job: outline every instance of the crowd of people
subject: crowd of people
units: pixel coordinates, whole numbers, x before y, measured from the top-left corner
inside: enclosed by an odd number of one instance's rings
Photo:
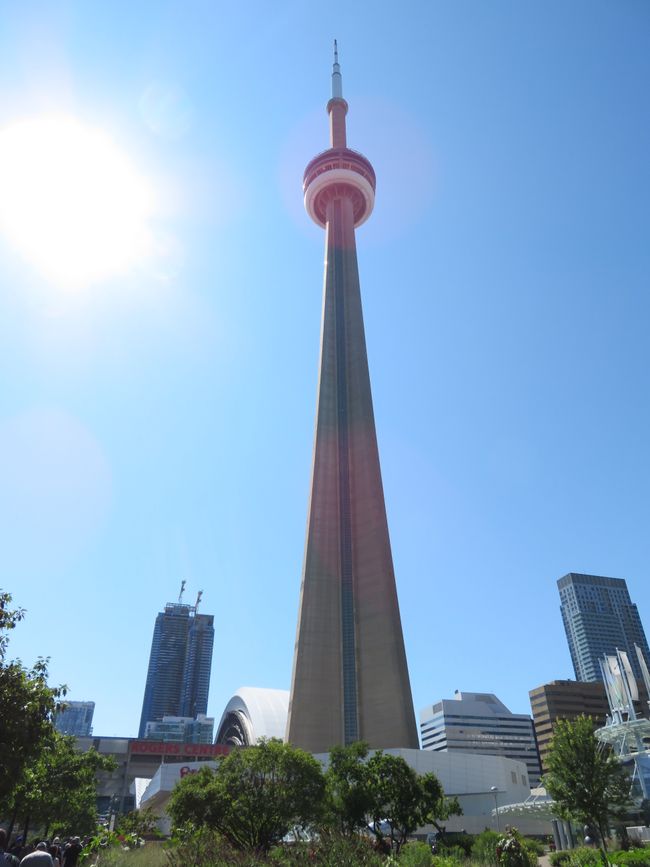
[[[77,867],[80,855],[83,850],[83,846],[79,837],[72,837],[62,841],[59,837],[55,837],[50,841],[35,841],[29,845],[19,836],[8,844],[6,831],[0,828],[0,867],[17,867],[22,864],[28,867]]]

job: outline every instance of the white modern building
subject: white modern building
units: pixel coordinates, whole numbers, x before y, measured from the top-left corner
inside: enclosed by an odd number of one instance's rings
[[[456,691],[453,700],[444,699],[433,705],[425,707],[420,713],[420,729],[423,749],[436,752],[469,753],[490,756],[499,756],[523,762],[527,771],[525,784],[531,787],[537,786],[542,774],[532,718],[524,714],[513,714],[494,694],[461,692]]]
[[[402,757],[418,774],[435,773],[448,797],[457,797],[463,811],[462,815],[445,820],[445,827],[450,831],[464,830],[470,833],[479,833],[487,827],[503,828],[508,820],[499,813],[507,804],[519,804],[530,797],[530,788],[527,783],[527,770],[523,763],[502,757],[453,753],[438,753],[429,751],[406,749],[388,749],[383,752]],[[172,790],[181,779],[207,766],[216,768],[216,762],[190,762],[162,764],[142,795],[137,807],[149,807],[161,818],[160,827],[163,832],[169,832],[169,822],[166,816],[166,809]],[[517,827],[524,834],[551,834],[551,819],[525,815],[518,818]],[[319,754],[315,756],[325,767],[329,759],[328,754]],[[419,830],[423,834],[435,830],[431,826]]]
[[[286,730],[289,700],[289,690],[284,690],[249,687],[241,687],[228,702],[218,725],[215,743],[231,746],[250,746],[258,742],[260,738],[277,738],[284,741]]]

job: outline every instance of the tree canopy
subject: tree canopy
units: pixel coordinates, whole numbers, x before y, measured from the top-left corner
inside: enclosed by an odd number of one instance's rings
[[[65,687],[50,687],[47,682],[48,668],[46,659],[38,659],[32,668],[25,668],[19,660],[5,661],[8,643],[8,633],[23,619],[24,610],[11,608],[12,596],[0,591],[0,706],[2,710],[2,725],[0,729],[0,766],[4,770],[0,777],[0,808],[6,807],[14,787],[20,782],[28,765],[36,760],[53,731],[53,717],[66,691]]]
[[[608,827],[610,818],[620,814],[629,803],[630,781],[624,769],[606,745],[600,743],[595,736],[593,718],[582,715],[574,720],[559,720],[556,725],[547,760],[549,769],[543,780],[545,788],[554,801],[556,815],[593,828],[599,834],[605,849]]]
[[[310,754],[277,740],[268,740],[250,748],[234,750],[220,761],[216,769],[205,768],[182,779],[173,791],[168,809],[176,826],[190,823],[198,827],[207,826],[215,829],[235,847],[264,853],[279,842],[295,826],[308,826],[315,822],[320,812],[325,786],[320,765]]]
[[[332,750],[326,776],[328,797],[327,812],[330,824],[344,834],[360,830],[369,830],[381,841],[388,838],[392,847],[399,850],[409,835],[418,828],[461,813],[461,809],[456,799],[447,799],[435,774],[418,775],[403,758],[378,750],[371,755],[367,743],[358,743],[343,747],[337,747]]]
[[[23,816],[29,816],[32,823],[60,834],[87,834],[94,831],[97,823],[96,800],[96,773],[100,770],[111,771],[117,766],[113,758],[100,755],[94,748],[84,752],[77,751],[74,737],[61,735],[54,730],[37,759],[26,767],[21,781],[12,793],[13,805]]]

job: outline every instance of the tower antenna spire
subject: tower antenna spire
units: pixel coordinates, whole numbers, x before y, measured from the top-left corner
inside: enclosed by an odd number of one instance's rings
[[[336,98],[343,99],[342,90],[342,79],[338,57],[338,48],[337,41],[335,38],[334,43],[334,57],[332,77],[332,99]]]

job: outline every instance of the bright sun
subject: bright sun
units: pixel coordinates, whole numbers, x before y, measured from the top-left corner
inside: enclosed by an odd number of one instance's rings
[[[0,229],[23,255],[51,280],[71,286],[82,286],[124,271],[148,254],[152,243],[148,223],[152,210],[152,193],[131,163],[107,135],[70,117],[55,116],[22,121],[0,130]]]

